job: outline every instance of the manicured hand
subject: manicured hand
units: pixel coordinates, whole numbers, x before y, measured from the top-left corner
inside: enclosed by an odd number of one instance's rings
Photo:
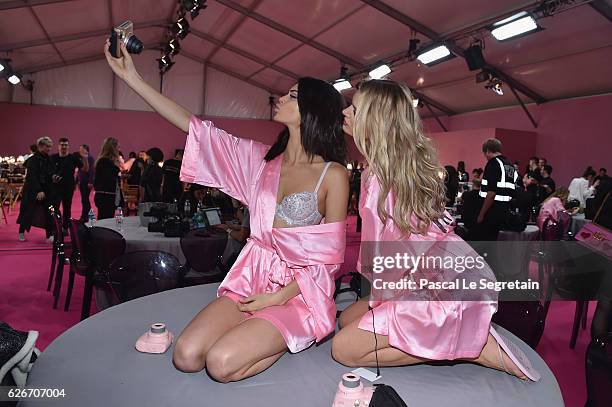
[[[39,201],[41,201],[45,199],[45,193],[41,191],[37,194],[36,199]]]
[[[282,303],[277,293],[264,293],[262,294],[258,294],[242,299],[238,305],[238,309],[243,312],[252,312],[276,305],[281,305]]]

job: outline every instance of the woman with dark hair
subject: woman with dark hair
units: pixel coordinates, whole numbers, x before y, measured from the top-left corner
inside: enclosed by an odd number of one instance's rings
[[[159,148],[155,147],[147,150],[147,155],[149,158],[140,180],[140,198],[141,202],[162,202],[162,187],[163,171],[159,165],[163,160],[163,153]]]
[[[120,164],[118,145],[117,139],[110,137],[104,140],[100,154],[95,164],[94,179],[94,190],[95,188],[94,202],[98,210],[98,219],[105,219],[113,217],[117,206],[121,205],[121,191],[119,182]]]
[[[459,182],[469,182],[469,175],[467,172],[465,168],[465,162],[463,161],[459,161],[458,164],[457,169],[459,180]]]
[[[448,165],[444,167],[446,171],[444,182],[446,197],[446,207],[452,207],[455,203],[459,190],[459,174],[453,166]]]
[[[196,372],[205,368],[211,377],[222,382],[241,380],[267,369],[287,351],[298,352],[323,339],[335,330],[334,275],[344,260],[347,200],[348,196],[348,176],[345,168],[346,146],[342,125],[343,98],[330,84],[314,78],[301,78],[276,104],[274,120],[286,126],[272,148],[251,140],[237,138],[216,127],[209,121],[201,120],[148,85],[135,70],[131,57],[121,42],[122,58],[113,58],[108,51],[109,41],[103,48],[108,62],[115,73],[166,119],[188,134],[181,172],[183,181],[217,188],[248,206],[251,214],[251,237],[219,288],[218,297],[195,316],[176,341],[173,357],[175,367],[186,372]]]

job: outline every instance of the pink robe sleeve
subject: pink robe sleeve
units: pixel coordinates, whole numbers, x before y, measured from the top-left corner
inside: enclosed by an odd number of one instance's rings
[[[251,140],[238,138],[229,134],[223,130],[215,127],[212,122],[199,120],[196,116],[192,116],[190,121],[189,130],[182,163],[180,177],[182,181],[217,188],[248,206],[251,201],[251,192],[264,163],[264,159],[268,146]]]
[[[558,219],[558,212],[561,211],[565,210],[565,208],[563,205],[562,201],[558,198],[557,199],[556,197],[551,199],[551,207],[552,205],[551,212],[551,216],[556,222]]]

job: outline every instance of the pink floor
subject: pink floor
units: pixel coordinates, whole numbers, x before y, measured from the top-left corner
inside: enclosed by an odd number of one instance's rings
[[[52,294],[46,290],[50,264],[51,245],[45,241],[44,232],[33,228],[26,242],[22,243],[17,240],[16,210],[9,213],[9,224],[0,223],[0,321],[5,321],[20,330],[38,330],[40,334],[37,346],[42,350],[57,337],[74,325],[79,322],[83,288],[83,279],[77,275],[69,312],[63,312],[67,279],[65,274],[60,306],[57,310],[52,309]],[[585,351],[589,341],[588,331],[581,331],[575,349],[569,349],[569,339],[574,311],[574,302],[557,301],[552,304],[546,323],[544,334],[537,351],[547,363],[555,375],[561,388],[565,402],[568,407],[583,407],[586,399],[584,363]],[[345,270],[354,269],[359,248],[359,234],[355,232],[355,217],[349,217],[349,226]],[[80,213],[80,198],[77,192],[73,205],[73,213]],[[589,314],[589,325],[594,310],[592,305]],[[94,305],[91,313],[95,312]]]

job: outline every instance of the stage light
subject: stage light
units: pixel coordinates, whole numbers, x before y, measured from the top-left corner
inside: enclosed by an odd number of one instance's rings
[[[449,49],[444,45],[440,45],[428,50],[418,55],[417,58],[420,62],[426,65],[432,65],[443,61],[447,59],[452,58],[452,54],[451,54]]]
[[[158,62],[159,70],[162,75],[169,71],[174,64],[169,55],[165,54],[158,60]]]
[[[206,0],[179,0],[181,5],[186,11],[190,13],[192,20],[196,18],[199,15],[199,11],[206,8]]]
[[[13,74],[8,77],[8,81],[12,84],[15,85],[19,84],[21,80],[20,75],[16,74]]]
[[[174,35],[181,39],[183,39],[189,34],[189,30],[190,26],[186,18],[185,17],[181,17],[172,25],[171,30]]]
[[[338,79],[334,81],[333,85],[335,89],[339,92],[341,92],[344,90],[352,88],[352,84],[350,82],[350,77],[348,74],[348,67],[344,66],[342,68],[341,66],[340,74]]]
[[[369,72],[369,77],[372,79],[380,79],[392,72],[391,68],[387,65],[385,64],[381,64],[374,69]]]
[[[539,28],[534,18],[525,12],[522,12],[493,24],[493,28],[491,29],[491,33],[498,41],[502,41],[522,35],[529,33]]]
[[[419,106],[419,99],[417,98],[413,98],[412,100],[412,104],[414,108],[420,107]]]
[[[485,85],[485,88],[490,90],[497,94],[497,95],[502,96],[504,95],[503,88],[503,82],[499,79],[495,77],[492,77],[487,85]]]
[[[173,56],[179,53],[181,48],[180,45],[179,41],[175,39],[171,39],[168,43],[165,49],[165,53],[170,55]]]
[[[4,61],[0,61],[0,72],[1,72],[5,69],[4,65]]]

